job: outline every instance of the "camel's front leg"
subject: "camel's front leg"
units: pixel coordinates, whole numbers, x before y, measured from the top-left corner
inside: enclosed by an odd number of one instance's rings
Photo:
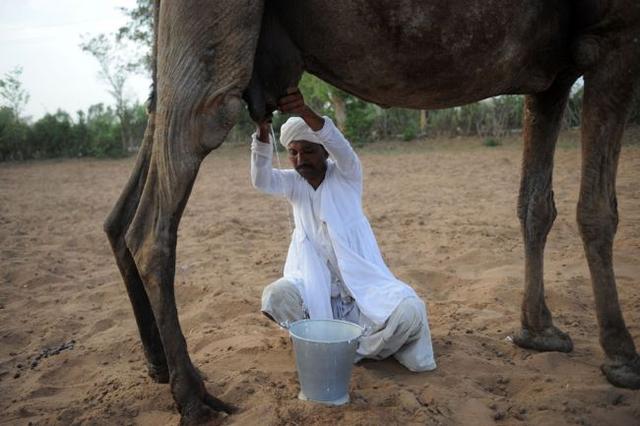
[[[545,302],[543,276],[544,251],[546,238],[556,216],[552,187],[553,157],[561,120],[570,89],[576,77],[573,73],[559,77],[552,87],[546,92],[526,97],[524,131],[524,149],[521,184],[518,206],[518,215],[520,219],[525,251],[525,291],[522,304],[521,319],[522,329],[513,336],[514,343],[522,347],[543,351],[558,351],[567,352],[572,350],[572,343],[568,335],[553,326],[552,316]]]
[[[601,369],[613,385],[636,389],[640,388],[640,360],[631,336],[626,327],[619,304],[612,258],[613,241],[618,222],[618,217],[615,185],[618,160],[626,116],[634,92],[640,85],[640,46],[636,39],[628,41],[616,50],[608,52],[594,68],[584,75],[585,85],[582,121],[582,178],[577,213],[578,222],[591,275],[600,330],[600,342],[608,359]]]
[[[220,145],[236,121],[242,107],[241,92],[249,82],[262,12],[261,1],[245,2],[240,6],[231,0],[212,2],[203,0],[190,2],[162,2],[157,25],[157,101],[152,151],[141,197],[125,238],[147,295],[164,350],[172,394],[181,414],[181,422],[185,424],[199,424],[215,419],[218,411],[230,412],[232,408],[207,393],[202,379],[191,362],[178,318],[174,293],[174,282],[178,225],[202,160],[213,149]]]

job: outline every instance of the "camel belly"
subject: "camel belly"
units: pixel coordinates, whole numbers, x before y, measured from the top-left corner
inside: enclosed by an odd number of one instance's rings
[[[330,0],[279,0],[267,5],[277,9],[276,13],[293,42],[301,51],[305,69],[331,84],[367,100],[386,105],[419,108],[440,108],[467,103],[495,95],[509,93],[533,93],[545,90],[553,81],[558,72],[568,65],[569,33],[569,9],[566,2],[558,0],[513,0],[385,1],[381,0],[337,2]]]

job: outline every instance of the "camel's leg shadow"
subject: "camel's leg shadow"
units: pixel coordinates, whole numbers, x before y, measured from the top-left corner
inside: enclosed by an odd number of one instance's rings
[[[234,8],[231,2],[204,3],[190,8],[179,7],[178,2],[163,2],[156,24],[157,52],[154,72],[158,101],[156,110],[151,114],[144,142],[131,178],[105,226],[129,293],[152,376],[159,381],[169,380],[173,396],[180,412],[182,424],[201,424],[215,419],[217,411],[232,412],[235,408],[210,395],[189,356],[185,339],[179,323],[174,294],[174,286],[177,234],[179,223],[201,163],[208,153],[219,146],[235,123],[243,106],[240,97],[250,78],[262,8],[259,1],[254,8]],[[201,19],[224,18],[225,25],[202,25]],[[164,21],[161,16],[172,16]]]
[[[600,333],[600,342],[607,358],[602,368],[609,381],[616,386],[638,389],[640,385],[640,361],[633,340],[626,327],[619,304],[612,259],[612,250],[618,219],[615,183],[622,136],[627,116],[634,93],[638,91],[640,84],[640,45],[637,38],[626,38],[621,33],[617,48],[608,51],[601,47],[598,62],[584,74],[585,85],[582,118],[582,177],[577,212],[578,223],[591,276]]]
[[[551,313],[545,302],[543,278],[544,250],[547,236],[551,228],[556,215],[552,186],[553,158],[562,118],[571,87],[578,75],[576,72],[567,72],[557,78],[553,85],[545,92],[527,96],[525,101],[524,136],[524,147],[521,182],[518,205],[518,216],[520,220],[525,249],[525,289],[521,311],[521,330],[513,336],[514,343],[522,347],[543,351],[555,351],[570,352],[573,346],[569,336],[554,326]]]

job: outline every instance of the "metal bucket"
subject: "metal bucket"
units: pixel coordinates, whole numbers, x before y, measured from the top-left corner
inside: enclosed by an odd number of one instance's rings
[[[331,405],[339,405],[347,403],[349,399],[348,389],[353,363],[355,359],[358,340],[362,334],[363,330],[360,326],[349,322],[337,320],[301,320],[290,325],[289,330],[293,343],[299,380],[301,387],[299,398],[305,400],[309,400]]]

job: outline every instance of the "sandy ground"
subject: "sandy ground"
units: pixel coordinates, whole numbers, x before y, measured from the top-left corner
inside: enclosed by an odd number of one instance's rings
[[[365,169],[365,208],[389,266],[400,278],[412,284],[427,303],[439,369],[432,373],[411,374],[394,361],[366,362],[354,368],[350,391],[351,405],[330,408],[297,400],[298,386],[292,350],[287,335],[259,314],[261,288],[279,276],[288,244],[287,204],[256,192],[249,184],[248,146],[225,146],[209,157],[203,165],[181,225],[175,282],[179,311],[192,358],[206,376],[207,388],[214,394],[241,407],[241,412],[225,419],[224,424],[252,425],[313,424],[433,424],[640,425],[640,391],[620,390],[609,385],[598,370],[603,356],[598,340],[591,285],[575,220],[580,158],[574,134],[564,135],[557,153],[554,179],[558,216],[548,241],[546,256],[546,297],[557,325],[572,335],[576,349],[570,354],[532,352],[515,347],[505,339],[517,328],[523,285],[523,252],[515,210],[521,152],[518,141],[489,149],[476,140],[376,144],[359,150]],[[153,383],[147,376],[131,308],[101,225],[127,179],[134,159],[114,161],[72,160],[0,165],[0,424],[176,424],[179,418],[167,385]],[[619,291],[625,317],[636,343],[640,345],[640,145],[623,147],[618,180],[620,223],[615,246],[615,261]]]

